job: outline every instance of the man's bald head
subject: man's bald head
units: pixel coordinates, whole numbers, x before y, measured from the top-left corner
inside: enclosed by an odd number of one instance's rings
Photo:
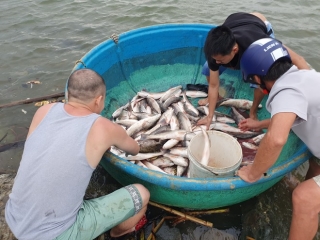
[[[77,99],[84,102],[87,102],[101,95],[105,95],[106,87],[105,83],[103,79],[99,74],[92,70],[88,69],[82,69],[74,71],[69,78],[67,87],[69,100],[73,99],[71,98]]]

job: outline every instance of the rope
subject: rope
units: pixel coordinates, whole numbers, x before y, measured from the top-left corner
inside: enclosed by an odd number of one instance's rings
[[[86,68],[87,68],[84,62],[80,60],[77,60],[75,63],[76,66],[79,62],[80,63]]]

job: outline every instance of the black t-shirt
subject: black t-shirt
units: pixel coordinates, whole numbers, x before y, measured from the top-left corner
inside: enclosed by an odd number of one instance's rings
[[[269,37],[265,23],[259,18],[251,14],[239,12],[240,13],[235,13],[230,15],[225,21],[222,25],[226,26],[231,29],[232,33],[233,33],[237,43],[239,47],[239,51],[231,61],[227,64],[217,64],[213,58],[207,59],[209,68],[213,71],[217,71],[220,65],[230,68],[236,69],[240,69],[240,59],[244,51],[255,41],[260,39]]]

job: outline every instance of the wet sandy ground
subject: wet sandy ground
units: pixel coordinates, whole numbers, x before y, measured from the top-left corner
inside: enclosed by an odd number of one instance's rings
[[[281,240],[287,238],[292,212],[291,197],[292,189],[299,183],[299,179],[304,177],[300,175],[306,168],[305,164],[292,174],[286,176],[276,185],[260,195],[242,203],[228,207],[229,213],[223,213],[207,215],[203,214],[196,217],[213,223],[213,228],[206,227],[196,223],[188,221],[184,221],[176,224],[172,221],[167,220],[156,234],[156,240],[175,240],[179,239],[188,240],[206,240],[221,239],[217,237],[219,236],[224,239],[246,239],[250,237],[254,239],[277,239]],[[109,193],[121,187],[102,167],[98,167],[94,172],[86,192],[85,198],[88,199],[98,197]],[[16,239],[7,226],[4,217],[4,208],[13,184],[15,174],[0,174],[0,239],[7,240]],[[146,240],[151,231],[153,221],[156,225],[165,216],[174,216],[163,210],[149,206],[147,212],[148,223],[141,231],[121,238],[122,239],[140,239],[143,234]],[[320,239],[320,233],[319,231],[315,239]],[[109,239],[106,235],[98,239]],[[181,209],[176,209],[182,211]]]

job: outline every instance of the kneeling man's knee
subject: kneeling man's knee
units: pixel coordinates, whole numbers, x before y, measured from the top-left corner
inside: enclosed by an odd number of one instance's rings
[[[304,206],[305,208],[308,207],[314,207],[312,206],[315,199],[314,198],[314,193],[313,189],[310,189],[310,186],[305,182],[303,183],[298,185],[294,190],[292,194],[292,201],[294,206]],[[311,181],[313,181],[312,179]]]
[[[149,202],[150,194],[147,188],[146,189],[143,185],[139,184],[134,184],[134,185],[138,190],[140,194],[143,201],[143,205],[147,204]]]

